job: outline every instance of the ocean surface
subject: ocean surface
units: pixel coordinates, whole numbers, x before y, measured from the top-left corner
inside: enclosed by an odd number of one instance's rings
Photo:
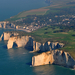
[[[6,47],[7,41],[0,41],[0,75],[75,75],[75,70],[70,69],[63,67],[55,65],[49,65],[34,67],[31,66],[32,56],[36,55],[36,53],[29,53],[29,50],[27,50],[24,48],[13,48],[8,50]],[[34,9],[42,7],[47,6],[47,5],[44,0],[0,0],[0,21],[4,20],[11,17],[12,16],[16,15],[17,14],[22,11],[27,10]],[[4,29],[0,29],[0,36],[3,32],[7,31],[11,31],[13,30]]]
[[[36,55],[36,53],[29,53],[30,50],[26,50],[25,48],[13,48],[8,50],[6,47],[7,41],[0,41],[0,75],[75,75],[75,70],[74,70],[60,66],[56,65],[48,65],[33,67],[31,66],[32,58],[32,56]],[[7,29],[0,29],[0,35],[4,32],[9,30]],[[11,31],[10,29],[9,31]]]
[[[12,16],[16,15],[20,12],[28,10],[35,9],[42,7],[48,6],[48,4],[44,2],[46,1],[44,0],[0,0],[0,21],[4,20],[11,17]]]

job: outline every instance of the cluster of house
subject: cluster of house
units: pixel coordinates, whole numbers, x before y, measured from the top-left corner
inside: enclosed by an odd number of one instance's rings
[[[41,26],[36,23],[34,27],[34,24],[32,22],[31,25],[27,26],[27,25],[22,26],[16,25],[12,23],[11,23],[8,21],[1,21],[0,24],[0,28],[6,28],[11,29],[9,28],[13,29],[22,30],[24,31],[28,30],[30,32],[38,29],[44,26],[45,26],[45,24]]]
[[[65,15],[57,16],[56,14],[55,18],[59,18],[59,17],[63,19],[59,22],[55,23],[57,25],[61,25],[59,24],[63,25],[61,24],[66,25],[70,25],[74,20],[75,22],[75,15]]]
[[[41,23],[40,24],[40,20],[36,22],[35,21],[36,19],[37,21],[37,17],[34,18],[34,23],[33,21],[31,24],[27,25],[25,25],[25,23],[23,23],[24,25],[19,26],[21,25],[16,25],[12,22],[11,24],[9,21],[1,21],[0,24],[0,28],[8,28],[9,30],[9,28],[21,30],[29,32],[36,30],[45,26],[52,25],[50,24],[55,25],[61,25],[59,24],[63,25],[61,24],[66,25],[68,25],[72,23],[72,21],[75,21],[75,16],[73,15],[60,15],[62,16],[55,15],[55,18],[62,18],[60,22],[59,20],[58,22],[54,20],[56,19],[52,19],[48,18],[48,20],[50,23],[49,25],[46,21]],[[19,22],[23,20],[23,19],[19,20],[16,21],[20,21]]]

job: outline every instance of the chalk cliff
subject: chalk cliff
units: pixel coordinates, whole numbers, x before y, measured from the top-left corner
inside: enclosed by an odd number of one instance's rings
[[[32,51],[39,51],[44,52],[40,54],[32,57],[32,66],[36,66],[50,64],[55,64],[68,67],[73,68],[75,68],[75,62],[72,57],[71,57],[69,53],[63,51],[57,50],[55,50],[64,46],[64,44],[63,43],[55,42],[50,42],[50,41],[43,43],[41,43],[34,41],[33,37],[29,36],[16,36],[20,34],[17,33],[9,33],[5,32],[1,35],[0,40],[4,39],[2,40],[8,40],[7,45],[7,47],[8,49],[13,48],[13,47],[15,43],[17,47],[27,47],[25,48],[30,47],[34,50]]]
[[[38,55],[32,57],[32,66],[37,66],[49,64],[55,64],[67,67],[72,68],[74,68],[75,64],[75,62],[72,57],[71,57],[69,53],[63,51],[57,50],[51,50],[53,51],[44,52]]]
[[[24,36],[18,37],[20,36],[16,37],[12,36],[14,37],[10,37],[7,44],[7,48],[9,49],[13,47],[14,43],[18,44],[17,45],[17,47],[32,47],[33,51],[48,51],[60,48],[64,46],[64,44],[63,43],[55,42],[49,42],[49,41],[45,43],[42,43],[44,44],[34,41],[33,38],[30,36]]]
[[[64,44],[63,43],[55,42],[51,42],[49,41],[42,44],[38,42],[34,41],[33,42],[33,47],[34,51],[39,51],[37,50],[44,51],[48,51],[60,48],[64,46]]]
[[[6,25],[10,22],[8,21],[1,21],[0,24],[0,28],[6,28]]]
[[[7,44],[7,48],[9,49],[13,47],[14,43],[18,46],[16,47],[26,47],[33,46],[33,38],[32,40],[31,36],[23,36],[19,37],[21,36],[17,36],[15,37],[10,37]]]
[[[10,32],[12,33],[8,32],[3,32],[3,33],[0,38],[0,42],[2,40],[8,40],[7,45],[8,50],[9,49],[13,47],[15,43],[17,46],[18,47],[23,47],[27,48],[28,47],[32,47],[33,51],[43,51],[41,52],[49,51],[63,47],[65,45],[63,43],[55,42],[50,42],[50,41],[43,43],[41,43],[34,41],[33,37],[29,36],[21,36],[20,38],[19,33],[15,32]]]
[[[15,36],[20,35],[18,33],[14,32],[11,33],[7,32],[3,32],[3,33],[0,38],[0,42],[2,40],[10,40],[8,39],[12,36]]]

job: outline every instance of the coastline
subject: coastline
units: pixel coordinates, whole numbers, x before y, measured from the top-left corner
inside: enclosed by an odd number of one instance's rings
[[[0,71],[1,71],[0,74],[5,75],[10,75],[8,74],[12,75],[16,75],[14,74],[19,75],[31,75],[29,74],[33,75],[37,75],[35,74],[40,75],[59,75],[57,74],[61,75],[65,74],[63,75],[72,75],[70,74],[75,75],[75,69],[69,68],[70,67],[65,67],[61,65],[61,66],[56,64],[55,66],[55,64],[53,65],[49,64],[45,65],[45,64],[41,66],[32,66],[31,63],[31,57],[32,57],[38,54],[39,53],[35,53],[38,51],[28,51],[27,49],[23,48],[19,47],[21,48],[16,47],[12,49],[9,50],[4,47],[6,44],[5,42],[7,41],[1,41],[0,44],[0,61],[1,59],[0,66],[1,66]],[[24,31],[24,35],[26,31],[28,33],[32,32],[33,33],[32,31],[26,29],[22,29],[10,28],[0,28],[1,32],[0,30],[0,34],[2,32],[10,31],[9,32],[12,30],[13,31],[18,31],[16,32],[20,31]],[[38,34],[41,34],[42,35],[41,39],[42,37],[42,39],[44,42],[43,37],[45,38],[47,37],[44,37],[40,32],[41,32],[40,29]],[[49,38],[54,35],[48,34],[50,35]],[[48,31],[46,29],[48,28],[45,28],[46,33]],[[38,58],[42,60],[42,57]],[[45,62],[45,60],[48,58],[44,59],[44,64]],[[57,59],[58,56],[54,57]],[[63,36],[61,39],[62,41]],[[55,39],[57,39],[56,36]],[[49,52],[48,56],[50,54]],[[63,35],[62,32],[61,34]],[[69,34],[64,34],[67,35]],[[69,48],[71,51],[70,47]],[[37,35],[37,31],[36,34]],[[45,36],[47,36],[46,34]],[[58,39],[60,39],[59,37]],[[39,54],[41,54],[40,52]],[[7,30],[4,30],[5,29]],[[74,41],[73,42],[74,44]]]
[[[8,28],[3,28],[4,29],[10,29],[18,31],[24,31],[28,33],[32,32],[26,29],[20,29]],[[2,28],[1,28],[1,29],[2,29]]]

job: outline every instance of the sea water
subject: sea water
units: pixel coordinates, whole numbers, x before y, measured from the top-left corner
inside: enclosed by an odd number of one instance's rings
[[[75,70],[71,69],[56,65],[46,65],[42,66],[32,67],[31,63],[32,61],[32,56],[36,55],[36,53],[30,53],[28,52],[32,50],[28,50],[24,48],[17,48],[7,49],[6,47],[7,41],[0,41],[0,75],[75,75]],[[0,36],[4,31],[8,31],[8,29],[0,29]],[[10,29],[9,31],[11,31]]]
[[[30,50],[28,50],[24,48],[13,48],[8,50],[6,47],[7,41],[0,41],[0,75],[75,75],[75,70],[74,70],[67,68],[56,65],[48,65],[33,67],[31,66],[32,56],[36,55],[36,53],[29,53]],[[15,15],[22,11],[27,10],[34,9],[42,7],[47,6],[47,5],[44,0],[0,0],[0,20],[3,20]],[[7,31],[11,31],[13,30],[4,29],[0,29],[0,36],[3,32]]]
[[[35,9],[39,8],[44,7],[49,5],[46,3],[45,4],[45,0],[0,0],[0,21],[4,20],[11,17],[12,16],[16,15],[20,12],[29,10],[34,9]]]

